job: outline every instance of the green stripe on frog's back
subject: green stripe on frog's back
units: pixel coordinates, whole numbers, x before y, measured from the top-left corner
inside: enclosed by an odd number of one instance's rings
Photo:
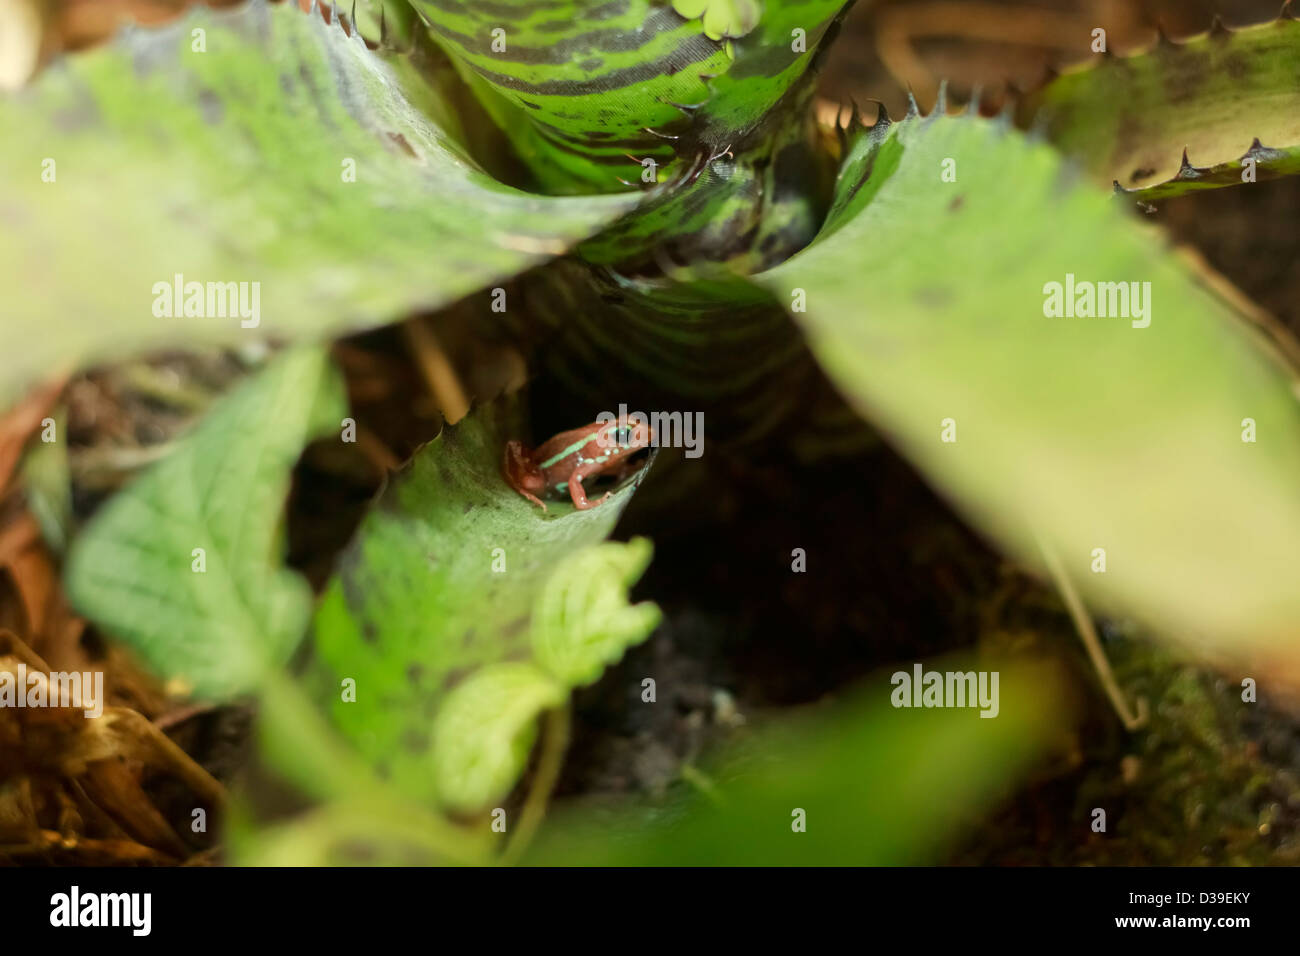
[[[562,460],[578,452],[586,445],[597,440],[598,433],[585,436],[541,463],[540,467],[544,469],[552,467]],[[589,461],[602,462],[609,458],[609,451],[604,451],[602,455],[585,460]]]

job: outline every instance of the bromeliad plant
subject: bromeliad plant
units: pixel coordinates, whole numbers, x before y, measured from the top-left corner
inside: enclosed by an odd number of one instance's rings
[[[586,512],[555,502],[543,514],[502,480],[502,449],[525,436],[519,401],[488,403],[415,454],[374,504],[319,600],[283,562],[278,527],[294,459],[308,440],[347,434],[347,399],[323,342],[465,300],[533,349],[534,361],[593,405],[704,410],[713,442],[788,442],[819,456],[857,446],[869,421],[974,525],[1018,560],[1171,637],[1242,661],[1292,654],[1300,631],[1300,432],[1294,343],[1257,322],[1132,215],[1133,203],[1296,172],[1300,159],[1300,26],[1293,19],[1156,46],[1059,77],[997,118],[946,109],[823,124],[812,107],[817,69],[849,5],[840,0],[361,0],[322,10],[252,0],[229,11],[192,10],[169,27],[123,30],[104,48],[59,60],[0,104],[0,260],[5,292],[3,401],[55,373],[161,348],[295,342],[218,405],[173,453],[111,499],[70,545],[65,583],[78,609],[200,698],[260,693],[264,749],[280,773],[320,802],[315,813],[268,836],[242,816],[233,844],[246,860],[327,861],[354,838],[470,861],[495,853],[491,811],[519,781],[546,716],[533,792],[544,794],[563,749],[565,701],[656,626],[658,610],[625,598],[651,558],[649,541],[605,542],[635,486]],[[838,740],[856,749],[854,771],[787,797],[788,781],[759,774],[732,797],[748,811],[688,824],[701,859],[715,860],[762,829],[760,815],[817,800],[859,838],[813,845],[829,859],[918,859],[943,826],[936,806],[915,831],[853,824],[864,806],[891,820],[944,783],[984,795],[1032,749],[1048,706],[1037,695],[1006,693],[1001,721],[934,719],[936,732],[965,735],[939,762],[889,710],[858,708]],[[282,675],[305,634],[313,654],[295,681]],[[598,840],[573,839],[577,858],[612,860]],[[509,282],[511,306],[502,314],[487,307]],[[527,801],[519,831],[536,826],[538,800]],[[653,840],[625,858],[660,859]],[[871,790],[886,773],[909,786]]]

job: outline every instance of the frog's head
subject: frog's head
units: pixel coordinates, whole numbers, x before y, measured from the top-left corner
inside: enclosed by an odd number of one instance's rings
[[[608,454],[611,462],[622,461],[651,446],[654,440],[653,430],[643,421],[622,418],[604,425],[597,436],[599,446]]]

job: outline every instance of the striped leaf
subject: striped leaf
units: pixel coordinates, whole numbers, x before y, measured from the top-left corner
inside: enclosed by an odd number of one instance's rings
[[[734,0],[701,9],[702,20],[688,19],[663,0],[500,0],[491,4],[466,0],[413,0],[435,40],[452,56],[544,190],[555,192],[612,192],[642,181],[643,161],[654,160],[661,182],[709,153],[709,143],[723,145],[752,130],[813,62],[818,45],[845,0],[765,0],[757,27],[738,40],[728,39],[753,19],[749,8],[738,12]],[[795,29],[804,30],[804,40],[796,42]]]

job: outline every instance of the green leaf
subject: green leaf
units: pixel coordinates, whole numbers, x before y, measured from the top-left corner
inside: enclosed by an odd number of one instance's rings
[[[680,16],[688,20],[701,18],[710,6],[710,0],[672,0],[671,6]]]
[[[945,115],[902,122],[862,137],[845,163],[832,220],[814,245],[758,279],[787,306],[806,296],[806,312],[794,312],[821,364],[847,397],[978,527],[1029,566],[1043,567],[1042,547],[1056,554],[1067,574],[1096,602],[1132,612],[1174,637],[1239,649],[1282,646],[1296,637],[1300,606],[1294,571],[1300,564],[1300,416],[1294,375],[1241,318],[1163,247],[1159,234],[1136,226],[1109,196],[1073,179],[1056,153],[997,122]],[[1050,283],[1066,284],[1069,275],[1083,282],[1149,283],[1148,319],[1047,317]],[[1247,418],[1257,426],[1257,442],[1243,441]],[[1105,549],[1105,573],[1097,573],[1096,549]],[[942,440],[950,418],[957,441]]]
[[[491,4],[464,3],[457,0],[412,0],[428,23],[431,35],[453,59],[544,190],[555,192],[616,191],[641,180],[643,159],[655,159],[660,183],[678,174],[693,180],[698,162],[750,134],[808,70],[831,24],[847,5],[843,0],[765,0],[760,18],[754,0],[713,0],[674,8],[661,0],[563,0],[539,5],[533,0],[504,0]],[[703,31],[694,17],[704,15]]]
[[[761,6],[758,0],[673,0],[672,7],[682,17],[689,20],[702,18],[704,31],[709,38],[716,41],[726,38],[736,38],[744,36],[753,30],[759,19]]]
[[[813,80],[820,53],[837,34],[835,26],[851,5],[840,0],[766,0],[758,28],[737,40],[729,41],[733,51],[729,67],[710,82],[710,99],[699,109],[693,136],[716,147],[739,146],[762,135],[769,118],[779,120],[787,108],[801,108],[798,97]]]
[[[337,0],[332,6],[343,13],[362,36],[369,42],[385,49],[409,52],[416,43],[416,34],[422,28],[414,9],[407,0]]]
[[[488,805],[493,800],[509,791],[523,770],[537,735],[536,718],[542,711],[564,704],[568,690],[533,664],[522,662],[505,662],[482,667],[447,694],[434,721],[430,768],[439,790],[440,804],[452,811],[472,812]]]
[[[268,670],[262,683],[256,728],[260,752],[281,781],[290,784],[304,795],[324,802],[337,797],[356,798],[382,791],[382,783],[369,765],[338,736],[298,683],[282,673]]]
[[[627,605],[626,590],[640,578],[652,558],[652,545],[647,539],[638,538],[626,543],[609,542],[585,549],[560,566],[541,590],[532,618],[533,655],[540,665],[567,688],[592,684],[607,666],[617,662],[628,647],[642,641],[659,624],[660,612],[654,604]]]
[[[813,239],[824,214],[823,202],[834,173],[834,162],[822,152],[811,114],[800,109],[807,104],[803,98],[781,117],[775,117],[765,127],[765,135],[750,146],[700,161],[701,175],[649,192],[638,210],[579,246],[579,256],[591,264],[613,265],[623,275],[658,272],[665,263],[727,263],[729,269],[745,275],[781,261]]]
[[[403,800],[386,787],[373,770],[334,730],[298,682],[279,672],[268,672],[259,698],[257,732],[261,760],[272,773],[254,773],[251,785],[242,790],[227,815],[224,840],[236,865],[367,865],[489,862],[497,839],[483,827],[477,832],[456,825],[437,813]],[[259,784],[282,802],[285,785],[318,805],[288,822],[270,820],[253,808],[267,802],[267,791],[258,792]]]
[[[393,798],[382,790],[373,790],[315,807],[287,821],[260,824],[251,808],[237,798],[227,813],[224,842],[235,865],[252,867],[359,866],[440,866],[490,863],[492,846],[487,838],[477,837],[434,813]]]
[[[1084,163],[1090,174],[1107,185],[1115,183],[1144,200],[1155,200],[1198,190],[1242,183],[1248,159],[1257,181],[1300,171],[1300,23],[1286,16],[1269,23],[1233,31],[1217,26],[1207,34],[1176,42],[1161,39],[1144,52],[1108,57],[1061,75],[1020,106],[1021,121],[1043,128],[1052,142]]]
[[[725,74],[709,80],[710,98],[692,110],[691,126],[683,128],[675,143],[683,165],[679,170],[656,170],[659,187],[649,190],[635,214],[623,218],[581,246],[578,254],[588,262],[613,266],[624,275],[660,272],[669,263],[725,262],[736,272],[750,273],[785,259],[812,239],[822,218],[835,167],[811,107],[815,91],[814,66],[818,45],[826,41],[842,4],[816,0],[807,4],[775,4],[764,17],[762,28],[744,43]],[[808,33],[794,42],[790,35],[800,31]]]
[[[646,543],[616,546],[590,558],[586,551],[607,537],[636,487],[632,482],[617,488],[605,503],[583,512],[557,500],[545,514],[507,485],[500,472],[506,441],[527,438],[516,402],[501,401],[479,408],[418,452],[394,479],[367,516],[326,589],[315,622],[315,655],[305,679],[343,737],[407,796],[466,809],[507,788],[519,768],[520,745],[538,710],[557,701],[575,672],[587,677],[593,659],[613,660],[621,646],[643,639],[656,619],[647,609],[619,610],[626,588],[646,559]],[[572,634],[576,647],[560,646],[548,630],[574,600],[573,620],[588,629]],[[475,746],[490,744],[492,757],[481,769],[469,765],[476,750],[464,748],[470,724],[479,723]],[[493,704],[506,681],[519,685],[521,710]],[[549,677],[533,649],[538,640],[562,667]],[[586,569],[600,578],[587,593],[573,579],[569,567]],[[345,679],[355,680],[355,702],[344,700],[339,689]],[[523,668],[502,672],[507,663]]]
[[[1049,670],[1003,667],[998,679],[999,711],[995,719],[982,719],[974,708],[906,709],[891,706],[891,684],[881,676],[815,716],[792,719],[760,732],[707,777],[690,770],[683,776],[699,782],[701,792],[662,809],[646,805],[596,817],[590,810],[561,813],[542,832],[524,862],[543,865],[901,865],[936,862],[958,833],[992,803],[1046,745],[1063,719],[1057,678]],[[793,830],[797,810],[804,811],[805,831]],[[949,661],[943,669],[968,670]]]
[[[163,677],[181,679],[203,698],[225,698],[254,688],[268,666],[283,664],[304,634],[311,612],[311,592],[302,577],[282,565],[280,521],[292,467],[306,442],[337,430],[347,409],[341,378],[322,350],[313,347],[287,352],[213,407],[192,435],[103,506],[70,548],[65,584],[75,608],[133,648]]]
[[[152,349],[262,339],[319,338],[392,320],[415,309],[436,308],[564,252],[629,207],[635,198],[542,199],[506,187],[477,170],[456,145],[451,109],[425,79],[430,50],[409,58],[376,54],[313,12],[254,0],[232,11],[193,8],[182,20],[156,30],[125,32],[107,46],[57,61],[29,88],[0,101],[0,284],[8,290],[0,349],[6,357],[0,404],[51,370]],[[188,283],[244,282],[249,314],[257,288],[257,325],[201,297],[203,317],[165,314],[176,275]]]
[[[639,181],[642,159],[650,157],[667,166],[675,153],[669,141],[650,132],[682,123],[684,113],[675,104],[693,105],[709,97],[704,76],[722,73],[731,63],[721,45],[703,36],[698,23],[688,22],[659,0],[561,0],[540,4],[532,0],[503,0],[490,4],[452,0],[412,0],[429,26],[430,35],[452,57],[543,188],[552,192],[609,192],[624,189],[619,180]]]

